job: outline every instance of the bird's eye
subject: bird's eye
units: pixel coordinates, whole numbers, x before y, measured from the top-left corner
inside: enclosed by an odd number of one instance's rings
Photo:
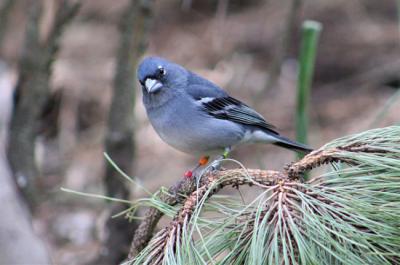
[[[162,77],[166,75],[166,70],[162,67],[158,67],[158,72],[157,73],[159,77]]]

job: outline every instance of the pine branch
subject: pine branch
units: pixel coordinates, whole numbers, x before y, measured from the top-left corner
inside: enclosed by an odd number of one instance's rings
[[[209,196],[217,192],[224,187],[229,186],[236,186],[259,184],[266,185],[271,183],[271,182],[286,178],[286,176],[276,171],[268,171],[247,169],[247,170],[239,169],[241,170],[227,170],[210,173],[202,178],[202,182],[200,186],[199,190],[206,190],[218,182],[217,186]],[[143,221],[135,233],[128,259],[131,259],[137,255],[148,243],[158,222],[162,218],[162,213],[158,210],[154,208],[149,208],[145,214]],[[179,181],[168,189],[168,193],[161,193],[160,200],[165,203],[172,206],[178,204],[182,198],[181,196],[187,196],[191,193],[190,197],[185,200],[185,203],[191,204],[193,197],[197,197],[196,184],[194,179],[184,179]],[[188,206],[182,208],[188,209]]]
[[[365,153],[380,154],[390,153],[390,150],[379,147],[378,144],[396,143],[400,143],[400,139],[396,141],[377,136],[379,137],[373,137],[368,141],[358,140],[339,146],[325,146],[308,154],[304,158],[297,162],[287,166],[285,169],[290,179],[301,179],[304,173],[322,165],[337,162],[342,162],[354,166],[361,163],[357,162],[357,157],[348,157],[350,153],[354,155],[358,153]],[[371,143],[372,140],[373,146]]]
[[[132,259],[134,257],[147,245],[151,238],[154,230],[157,224],[163,215],[162,212],[155,208],[151,207],[146,212],[142,221],[139,226],[136,230],[132,241],[131,248],[129,254],[128,259]],[[159,200],[165,203],[172,206],[178,204],[181,197],[179,196],[186,196],[193,192],[196,187],[196,182],[192,179],[182,179],[177,182],[169,188],[167,193],[161,193]]]
[[[394,205],[399,205],[400,181],[400,125],[368,131],[334,140],[290,166],[285,172],[240,169],[211,172],[203,176],[197,187],[187,179],[185,188],[177,186],[169,189],[172,194],[164,193],[147,201],[154,209],[148,211],[144,220],[140,236],[135,235],[131,255],[126,264],[197,264],[218,262],[222,264],[397,264],[400,260],[399,208]],[[263,190],[251,203],[219,198],[218,193],[224,188],[232,185],[236,187],[247,184],[257,186]],[[306,171],[327,163],[334,165],[335,169],[303,183],[299,177]],[[164,213],[173,218],[170,224],[158,232],[149,243],[148,241],[159,219]],[[135,245],[143,248],[138,254],[134,249]],[[182,192],[184,197],[173,196]],[[209,218],[207,212],[212,213]]]

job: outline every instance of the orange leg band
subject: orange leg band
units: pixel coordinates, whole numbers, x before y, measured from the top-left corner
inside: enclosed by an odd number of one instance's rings
[[[201,166],[203,166],[207,164],[209,160],[209,156],[203,156],[199,159],[198,164]]]

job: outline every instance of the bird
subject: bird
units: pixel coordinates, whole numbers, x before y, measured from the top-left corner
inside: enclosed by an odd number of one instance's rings
[[[148,56],[141,61],[137,70],[137,78],[142,88],[142,99],[149,121],[161,139],[171,146],[185,153],[197,155],[202,155],[197,165],[193,170],[189,170],[184,173],[185,177],[190,178],[196,169],[208,163],[210,155],[219,153],[221,158],[226,158],[232,149],[242,144],[259,143],[269,143],[295,151],[305,153],[311,152],[312,148],[280,135],[275,126],[267,122],[262,115],[243,102],[229,95],[227,91],[210,81],[178,64],[157,56]]]

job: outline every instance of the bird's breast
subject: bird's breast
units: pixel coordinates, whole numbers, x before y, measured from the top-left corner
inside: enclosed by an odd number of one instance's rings
[[[207,153],[222,150],[226,147],[234,145],[242,139],[244,133],[241,127],[231,122],[216,119],[203,113],[199,107],[190,102],[186,102],[185,99],[171,101],[166,105],[156,108],[147,109],[149,120],[161,139],[173,147],[183,152],[192,154]]]
[[[153,127],[161,139],[173,147],[179,150],[187,153],[191,153],[195,147],[192,143],[195,134],[195,129],[191,126],[189,122],[191,118],[188,112],[187,108],[185,109],[184,105],[188,105],[183,102],[168,102],[168,104],[160,106],[156,108],[152,108],[147,110],[149,119]]]

